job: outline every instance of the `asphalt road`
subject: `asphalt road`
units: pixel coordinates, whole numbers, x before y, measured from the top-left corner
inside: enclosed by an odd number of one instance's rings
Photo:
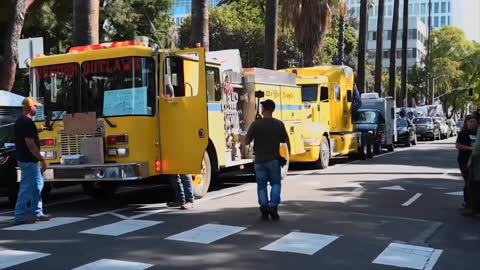
[[[456,153],[451,140],[421,144],[413,148],[405,148],[364,161],[342,162],[325,170],[294,170],[283,182],[283,202],[280,209],[281,219],[278,223],[260,221],[256,201],[255,183],[229,184],[197,201],[193,211],[168,210],[163,203],[170,193],[161,187],[142,189],[132,187],[125,189],[110,202],[95,201],[87,198],[75,187],[56,191],[45,210],[56,218],[51,221],[12,228],[11,213],[6,204],[0,201],[0,268],[23,269],[182,269],[276,269],[383,270],[392,269],[477,270],[476,262],[480,245],[480,219],[461,217],[458,212],[463,198],[459,195],[463,184],[456,166]]]

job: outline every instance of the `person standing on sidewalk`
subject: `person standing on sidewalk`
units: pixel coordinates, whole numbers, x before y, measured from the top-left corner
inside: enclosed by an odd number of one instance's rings
[[[167,207],[179,207],[183,210],[189,210],[193,208],[194,198],[193,181],[191,175],[177,175],[173,176],[171,180],[173,188],[174,188],[176,197],[176,201],[167,203]]]
[[[16,120],[14,128],[16,151],[16,159],[21,172],[21,179],[18,198],[16,203],[15,212],[15,224],[31,224],[37,221],[48,221],[50,216],[43,214],[42,197],[41,193],[44,185],[42,174],[46,169],[46,164],[40,153],[40,146],[38,132],[39,132],[32,119],[36,114],[38,106],[42,106],[31,98],[25,98],[22,103],[23,107],[23,115]],[[43,132],[43,127],[39,130]],[[30,208],[27,207],[30,202]]]
[[[473,115],[467,115],[465,119],[465,123],[462,129],[458,135],[456,142],[456,148],[458,151],[458,156],[457,161],[465,183],[464,188],[464,206],[466,210],[471,208],[470,194],[469,187],[469,171],[468,164],[472,153],[474,142],[475,144],[476,139],[478,123]]]
[[[261,102],[263,118],[258,119],[251,124],[248,130],[245,140],[246,145],[249,145],[253,140],[254,144],[255,164],[255,169],[257,184],[258,202],[260,206],[260,210],[263,220],[268,220],[270,215],[273,220],[279,220],[278,207],[281,201],[281,168],[280,143],[287,143],[290,151],[290,144],[287,132],[284,125],[280,120],[273,118],[272,115],[275,109],[275,103],[269,99]],[[268,198],[267,185],[269,182],[271,186],[270,199]]]

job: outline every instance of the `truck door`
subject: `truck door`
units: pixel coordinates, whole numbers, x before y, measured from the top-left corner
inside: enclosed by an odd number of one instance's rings
[[[329,88],[326,86],[321,86],[320,89],[320,101],[318,105],[319,111],[319,115],[320,123],[327,126],[327,127],[331,125],[330,120],[331,109],[330,106],[331,106],[329,98]]]
[[[200,174],[203,156],[208,144],[208,120],[206,83],[205,52],[203,48],[178,51],[174,54],[160,54],[159,69],[160,74],[159,107],[160,162],[156,164],[157,170],[164,174]]]

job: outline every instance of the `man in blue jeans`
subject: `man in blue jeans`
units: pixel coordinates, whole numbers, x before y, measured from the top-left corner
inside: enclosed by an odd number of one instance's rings
[[[172,185],[175,191],[176,201],[167,203],[167,207],[179,207],[183,210],[189,210],[193,208],[194,198],[193,181],[191,175],[177,175],[172,177],[171,182],[172,180]]]
[[[287,143],[290,150],[290,145],[288,135],[284,125],[281,121],[272,117],[275,107],[275,103],[269,99],[261,102],[263,118],[257,120],[251,124],[247,133],[246,140],[247,145],[254,141],[255,164],[255,168],[257,183],[258,203],[259,201],[261,215],[263,220],[268,220],[270,215],[274,221],[281,219],[278,213],[278,206],[281,201],[281,168],[280,143]],[[270,199],[268,198],[267,187],[268,182],[271,186]]]
[[[31,224],[37,221],[47,221],[51,218],[43,213],[41,193],[43,188],[43,179],[42,174],[46,169],[46,164],[40,153],[40,147],[38,131],[32,119],[36,114],[37,106],[42,106],[31,98],[25,98],[22,103],[23,107],[23,115],[16,120],[14,129],[15,135],[16,155],[16,159],[21,172],[21,177],[20,188],[15,210],[15,224]]]

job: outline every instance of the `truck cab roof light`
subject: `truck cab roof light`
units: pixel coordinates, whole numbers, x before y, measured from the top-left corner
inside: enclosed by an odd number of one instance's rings
[[[97,50],[112,48],[128,47],[133,46],[145,46],[144,42],[132,40],[127,40],[129,41],[123,41],[108,43],[95,44],[91,45],[83,46],[79,46],[73,47],[69,49],[68,53],[78,53]]]

